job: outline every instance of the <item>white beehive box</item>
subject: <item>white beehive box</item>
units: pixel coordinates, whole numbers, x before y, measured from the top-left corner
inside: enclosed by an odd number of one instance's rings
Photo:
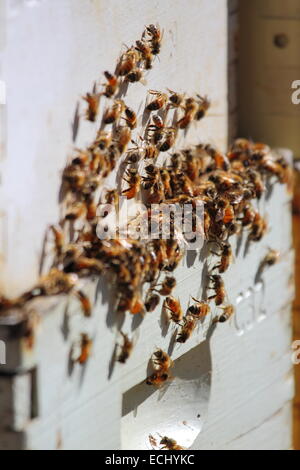
[[[210,317],[186,345],[173,345],[174,330],[161,324],[159,309],[139,323],[128,318],[122,329],[133,332],[137,344],[128,364],[113,366],[111,359],[118,336],[115,325],[111,324],[109,301],[104,285],[98,290],[93,319],[84,321],[77,303],[66,299],[39,303],[41,318],[34,349],[30,351],[22,338],[22,325],[1,325],[0,338],[7,344],[7,364],[0,367],[0,449],[134,449],[150,447],[148,435],[157,433],[170,435],[183,445],[195,449],[287,449],[291,447],[290,401],[293,394],[293,383],[290,344],[290,305],[293,294],[290,207],[290,199],[284,187],[276,185],[266,199],[260,200],[260,210],[267,214],[271,230],[263,241],[246,249],[245,237],[234,242],[235,262],[225,278],[229,300],[237,306],[236,318],[224,326],[212,327]],[[188,143],[205,140],[225,149],[227,138],[227,26],[228,10],[226,1],[192,0],[187,4],[184,0],[109,2],[109,6],[101,1],[62,0],[18,1],[1,0],[1,26],[5,26],[5,34],[0,43],[0,79],[5,81],[7,90],[7,106],[1,106],[0,189],[1,263],[0,280],[1,292],[13,297],[31,286],[37,279],[45,228],[59,218],[58,191],[62,168],[72,148],[71,127],[77,101],[104,69],[111,69],[123,43],[128,44],[139,37],[145,24],[159,22],[164,29],[164,44],[159,60],[149,74],[147,88],[138,85],[129,92],[128,99],[134,107],[143,106],[146,89],[170,88],[208,94],[214,103],[209,116],[188,135]],[[208,266],[205,248],[200,254],[189,254],[178,271],[177,295],[185,306],[190,296],[201,297]],[[154,391],[144,384],[149,358],[156,346],[173,352],[176,379],[164,390]],[[71,367],[69,359],[73,342],[84,329],[94,338],[93,356],[85,367]],[[283,254],[280,263],[257,278],[258,265],[270,246]],[[78,146],[89,142],[91,129],[82,122]],[[97,287],[90,285],[90,296]]]
[[[298,0],[254,0],[250,2],[246,0],[240,0],[240,64],[239,79],[240,114],[239,131],[249,135],[253,135],[259,140],[264,139],[274,146],[286,146],[292,149],[296,158],[300,157],[300,139],[299,128],[300,106],[293,103],[292,96],[295,91],[292,87],[294,81],[299,80],[300,70],[299,42],[300,36],[300,8]]]

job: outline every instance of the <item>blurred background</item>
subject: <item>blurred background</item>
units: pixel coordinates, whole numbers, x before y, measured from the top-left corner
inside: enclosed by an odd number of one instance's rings
[[[300,142],[300,104],[292,103],[293,83],[300,79],[300,2],[296,0],[241,0],[230,2],[232,8],[229,12],[229,115],[231,138],[240,135],[267,142],[272,146],[289,148],[294,152],[296,182],[293,209],[294,246],[296,250],[296,296],[293,309],[294,339],[300,340],[300,180],[299,176]],[[296,396],[294,404],[294,448],[300,450],[300,365],[295,367],[296,379]]]

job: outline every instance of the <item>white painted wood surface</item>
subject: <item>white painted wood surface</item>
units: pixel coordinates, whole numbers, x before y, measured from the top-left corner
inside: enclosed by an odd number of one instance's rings
[[[197,449],[290,448],[290,402],[293,392],[290,353],[290,303],[293,296],[289,198],[284,188],[276,184],[268,200],[260,201],[260,209],[268,215],[271,230],[261,244],[252,245],[245,256],[245,239],[237,241],[235,263],[225,277],[229,300],[237,305],[236,319],[212,329],[209,318],[186,345],[174,346],[172,357],[177,359],[174,374],[178,376],[165,390],[153,391],[144,384],[149,358],[155,346],[169,350],[174,330],[165,331],[160,324],[160,310],[146,316],[140,325],[128,318],[122,329],[134,335],[136,346],[128,365],[109,367],[115,343],[119,338],[116,327],[110,324],[109,305],[104,285],[98,292],[93,319],[83,319],[77,302],[64,299],[36,303],[35,308],[42,314],[34,350],[29,353],[23,340],[18,339],[20,325],[0,326],[0,338],[7,341],[7,366],[0,366],[0,449],[120,449],[149,448],[148,434],[166,433],[185,446]],[[0,79],[5,79],[8,90],[7,105],[4,109],[1,124],[6,126],[7,132],[0,159],[2,232],[0,283],[1,292],[14,295],[31,286],[37,277],[42,241],[46,226],[58,219],[58,187],[66,157],[72,149],[71,124],[77,101],[103,70],[113,68],[122,43],[129,44],[139,37],[145,24],[158,21],[165,31],[161,56],[148,76],[146,90],[141,84],[131,88],[126,99],[134,107],[141,105],[147,88],[160,89],[167,86],[171,89],[207,93],[214,104],[208,117],[187,135],[189,144],[203,139],[225,148],[227,137],[227,1],[190,0],[188,6],[184,0],[110,2],[71,0],[42,0],[34,2],[1,0],[6,5],[6,38],[0,53]],[[190,295],[200,297],[207,270],[205,251],[195,258],[190,254],[178,271],[177,293],[183,305],[187,305]],[[69,357],[72,345],[84,329],[94,338],[93,356],[85,367],[70,367]],[[262,280],[256,280],[257,266],[269,247],[280,250],[283,255],[280,263],[263,274]],[[94,130],[82,123],[78,145],[87,143]],[[85,288],[94,296],[96,286],[90,285]]]
[[[140,84],[131,87],[126,100],[137,110],[145,101],[145,92],[150,88],[154,89],[169,88],[193,93],[198,92],[210,95],[213,103],[210,115],[197,130],[197,140],[205,138],[225,148],[227,135],[227,80],[226,76],[227,46],[226,2],[219,0],[213,2],[194,0],[190,1],[188,9],[184,0],[139,2],[135,0],[123,2],[112,0],[108,3],[100,0],[39,0],[35,2],[2,0],[6,6],[7,23],[5,45],[2,54],[2,78],[7,84],[7,104],[1,124],[7,126],[6,147],[2,151],[0,172],[2,176],[1,201],[4,222],[0,279],[1,291],[14,295],[30,287],[36,280],[45,228],[59,219],[58,193],[62,170],[73,147],[71,136],[71,125],[79,98],[92,87],[95,80],[103,81],[103,71],[114,68],[123,44],[130,44],[141,36],[145,24],[159,22],[164,30],[164,47],[152,70],[147,77],[147,88]],[[82,120],[79,140],[76,145],[87,144],[96,130]],[[26,238],[26,251],[23,243]],[[82,115],[85,109],[81,106]]]

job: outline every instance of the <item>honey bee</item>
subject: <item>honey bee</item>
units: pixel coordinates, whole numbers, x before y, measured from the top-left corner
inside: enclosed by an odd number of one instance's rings
[[[120,155],[124,153],[126,150],[129,143],[131,139],[131,129],[126,126],[122,127],[121,126],[117,128],[116,133],[117,148]]]
[[[221,252],[222,253],[211,252],[214,254],[221,257],[220,262],[221,263],[217,265],[212,269],[218,269],[219,273],[223,273],[227,271],[232,261],[233,257],[232,250],[231,246],[229,242],[224,242],[220,244]]]
[[[87,93],[83,98],[88,104],[88,108],[86,112],[86,119],[92,122],[95,122],[98,114],[101,94],[97,93]]]
[[[41,278],[37,285],[30,291],[33,298],[39,296],[53,296],[63,294],[67,294],[71,292],[74,288],[78,282],[78,278],[76,274],[67,274],[55,268],[52,268],[49,273]]]
[[[150,111],[156,111],[164,107],[166,104],[168,100],[168,95],[154,90],[149,90],[149,92],[150,94],[155,96],[155,99],[150,102],[146,107],[146,110]]]
[[[171,296],[169,296],[165,299],[164,304],[164,308],[169,312],[169,317],[173,322],[178,323],[182,321],[183,317],[183,311],[179,300]]]
[[[85,171],[77,166],[78,165],[69,165],[64,169],[63,174],[63,180],[68,186],[71,191],[75,193],[80,192],[86,182],[87,175]]]
[[[156,308],[158,305],[160,301],[160,299],[159,295],[151,293],[150,295],[147,295],[145,303],[145,308],[147,312],[153,312]]]
[[[178,188],[178,190],[184,194],[184,195],[188,195],[189,197],[193,197],[194,195],[194,190],[193,185],[191,181],[187,175],[183,172],[178,172],[176,175],[176,184]]]
[[[249,237],[248,235],[249,240],[256,241],[260,241],[266,233],[268,228],[267,221],[257,212],[256,212],[252,223],[250,228]]]
[[[233,223],[229,223],[226,228],[227,228],[228,237],[229,237],[235,234],[240,234],[241,232],[242,227],[241,226],[238,222],[231,222]]]
[[[264,258],[261,263],[260,269],[263,269],[268,266],[272,266],[278,262],[280,258],[280,252],[276,250],[272,249],[270,249],[266,256]]]
[[[123,343],[121,349],[121,351],[117,358],[117,361],[123,364],[126,363],[132,352],[133,346],[133,342],[129,339],[128,335],[127,335],[122,332],[121,333],[121,334],[123,338]]]
[[[162,38],[162,34],[159,27],[152,24],[145,28],[147,32],[151,39],[150,40],[153,55],[158,55],[160,52]]]
[[[80,291],[75,289],[78,282],[78,276],[74,272],[70,273],[63,272],[56,268],[52,268],[48,274],[40,278],[39,282],[31,290],[26,292],[20,297],[16,303],[22,305],[26,302],[41,297],[55,296],[65,294],[70,294],[73,292],[79,300],[85,316],[90,316],[91,307],[88,298]]]
[[[278,179],[281,184],[285,184],[287,187],[287,189],[290,194],[293,192],[294,184],[294,173],[292,168],[291,167],[284,158],[281,157],[276,160],[276,162],[280,169],[278,173]]]
[[[164,133],[165,134],[163,142],[159,145],[159,151],[164,152],[168,151],[174,144],[176,140],[177,134],[176,130],[173,128],[169,128],[165,130]]]
[[[97,210],[98,208],[96,204],[93,200],[87,200],[86,203],[86,220],[90,222],[92,222],[96,220],[97,214]]]
[[[170,164],[170,169],[174,171],[178,171],[181,170],[182,164],[182,157],[181,153],[177,152],[176,152],[171,155]]]
[[[202,301],[200,301],[192,297],[192,298],[195,302],[195,304],[189,307],[187,311],[187,315],[190,315],[198,319],[201,319],[206,317],[210,312],[210,307],[206,302]]]
[[[118,304],[117,311],[121,313],[128,311],[133,315],[139,314],[144,312],[144,305],[140,298],[139,294],[136,294],[133,287],[131,287],[129,281],[123,284],[123,286],[119,284],[119,288],[121,287],[122,292],[119,298]]]
[[[154,185],[155,183],[159,181],[159,175],[160,177],[159,169],[152,164],[145,166],[146,175],[148,176],[144,176],[142,177],[143,181],[143,186],[145,190],[147,190],[151,189]]]
[[[196,326],[196,319],[193,315],[187,314],[183,319],[183,323],[179,331],[176,341],[180,343],[184,343],[189,339],[193,332]]]
[[[187,176],[191,179],[189,180],[194,181],[199,177],[201,166],[201,160],[189,149],[183,152],[185,158],[184,165],[186,170]]]
[[[74,159],[73,159],[71,164],[75,166],[78,166],[82,168],[86,167],[89,162],[90,158],[90,153],[87,151],[80,151],[79,149],[78,154]]]
[[[264,170],[272,175],[276,176],[280,183],[289,183],[290,176],[288,171],[289,169],[285,161],[283,160],[275,160],[270,156],[265,156],[260,163],[260,167]]]
[[[233,189],[224,193],[224,197],[229,201],[231,205],[237,205],[241,203],[244,200],[252,199],[254,196],[253,191],[247,188],[237,187]]]
[[[184,252],[181,248],[177,240],[171,238],[167,240],[166,241],[166,253],[168,261],[165,265],[164,269],[167,271],[171,272],[175,270],[182,258],[183,258]]]
[[[210,278],[211,282],[212,280],[213,285],[212,289],[215,290],[215,295],[209,297],[208,299],[210,300],[214,299],[217,306],[221,305],[224,302],[226,295],[224,283],[220,275],[214,275],[210,276]]]
[[[265,192],[266,188],[261,176],[257,171],[251,168],[250,168],[246,171],[248,178],[249,176],[250,181],[253,185],[255,193],[256,199],[260,199],[263,193]]]
[[[149,125],[148,128],[148,133],[153,132],[153,136],[152,137],[154,144],[157,144],[162,138],[164,129],[165,129],[163,120],[159,115],[155,115],[152,117],[153,123],[154,124]]]
[[[101,175],[96,175],[92,174],[94,175],[87,176],[85,184],[81,190],[81,194],[87,202],[91,201],[92,198],[95,192],[98,188],[100,184],[101,180]]]
[[[64,263],[64,273],[77,273],[83,275],[87,274],[91,275],[95,274],[98,275],[103,272],[103,265],[101,261],[97,259],[87,257],[82,255],[77,257],[75,252],[75,256],[66,256]],[[84,299],[81,293],[78,300]]]
[[[157,441],[150,433],[149,438],[150,445],[151,445],[154,450],[156,446],[157,448]]]
[[[170,107],[179,108],[182,104],[184,100],[184,95],[182,94],[177,93],[169,89],[168,88],[169,95],[170,93],[169,101],[169,105]]]
[[[149,205],[154,204],[158,204],[163,202],[165,198],[164,189],[164,187],[161,181],[156,181],[151,187],[151,193],[147,195],[145,203],[149,206]]]
[[[152,50],[147,43],[141,40],[137,40],[139,41],[136,41],[136,50],[140,53],[145,65],[145,69],[148,70],[152,68],[152,64],[153,56]]]
[[[75,203],[70,211],[66,213],[65,218],[65,220],[74,221],[78,219],[86,214],[86,208],[84,204],[82,203]]]
[[[76,296],[79,300],[81,305],[84,316],[88,318],[91,317],[92,312],[92,308],[91,303],[89,299],[82,291],[78,290],[77,292],[76,290]]]
[[[218,316],[216,321],[220,323],[224,323],[225,322],[234,315],[235,311],[233,305],[227,305],[229,306],[222,307],[223,311],[223,312],[219,317]]]
[[[173,365],[173,362],[169,355],[161,349],[158,349],[153,353],[152,358],[153,365],[156,370],[159,374],[166,373],[168,373],[171,367],[172,369]]]
[[[128,149],[125,160],[124,160],[123,164],[126,165],[130,164],[134,165],[134,164],[138,163],[143,155],[143,149],[137,145],[133,140],[132,143],[135,143],[135,147],[130,149]]]
[[[184,450],[185,448],[177,444],[176,440],[164,436],[161,440],[160,443],[163,447],[161,447],[161,450],[165,449],[170,450]]]
[[[138,51],[133,48],[131,48],[126,51],[121,57],[116,68],[116,75],[119,76],[125,76],[127,75],[135,68],[136,64],[140,58],[140,55]]]
[[[232,153],[232,155],[230,159],[238,158],[240,153],[243,152],[247,153],[251,151],[252,146],[252,142],[250,140],[243,138],[237,138],[231,146],[229,152],[229,154]]]
[[[198,107],[194,117],[194,119],[198,121],[202,119],[205,115],[211,104],[207,97],[202,97],[199,95],[197,95],[198,100],[199,99],[198,103]]]
[[[229,191],[234,189],[240,185],[243,181],[241,178],[236,175],[234,175],[225,171],[217,171],[212,173],[209,177],[209,181],[213,182],[219,192]],[[222,166],[223,164],[224,163],[219,164]],[[222,155],[221,158],[222,160]]]
[[[122,190],[122,194],[128,199],[131,199],[135,197],[138,193],[140,189],[140,186],[141,178],[138,173],[138,171],[134,168],[130,168],[125,171],[127,178],[122,178],[128,183],[129,187],[129,188],[123,191]]]
[[[185,129],[189,126],[193,119],[193,116],[190,114],[186,114],[179,120],[178,120],[176,124],[177,128],[181,129]]]
[[[204,211],[204,221],[203,225],[205,238],[207,240],[209,238],[209,234],[211,229],[212,222],[211,221],[211,217],[208,211]]]
[[[107,80],[107,84],[105,85],[105,89],[103,93],[107,98],[110,98],[114,96],[117,92],[119,88],[119,81],[117,77],[117,76],[111,74],[110,72],[106,71],[104,73],[105,77]]]
[[[160,169],[160,176],[164,189],[164,193],[166,198],[171,198],[172,196],[171,177],[169,172],[165,169]]]
[[[186,129],[190,124],[194,118],[196,114],[198,107],[196,100],[193,98],[188,98],[185,100],[184,109],[184,116],[176,123],[176,127],[180,129]]]
[[[227,156],[216,149],[212,146],[208,144],[205,148],[206,152],[211,156],[214,161],[216,170],[221,170],[228,171],[230,168],[230,162]],[[229,175],[225,173],[219,173],[219,175],[222,181],[222,177],[223,175],[223,180],[225,180],[225,185],[227,182],[227,189],[229,189],[229,183],[231,187],[237,184],[237,176],[234,177],[233,174]]]
[[[110,205],[114,205],[115,208],[117,208],[119,204],[119,194],[118,190],[114,189],[112,190],[107,190],[105,196],[105,203]]]
[[[130,307],[129,309],[130,313],[134,315],[139,314],[144,312],[144,304],[138,295],[135,295],[130,305]]]
[[[218,198],[216,202],[216,210],[215,221],[217,222],[221,221],[225,224],[231,223],[234,220],[235,216],[234,210],[232,205],[231,205],[227,199],[223,198]]]
[[[65,242],[65,237],[63,232],[60,227],[58,227],[53,225],[49,227],[53,233],[54,237],[55,248],[57,256],[59,256],[62,254]]]
[[[93,347],[93,342],[89,337],[87,334],[82,334],[81,337],[80,347],[81,349],[80,355],[78,357],[75,362],[77,362],[81,365],[83,365],[87,362],[91,355],[92,345]]]
[[[247,204],[244,209],[243,212],[243,216],[239,219],[242,223],[242,226],[245,227],[252,225],[256,216],[256,213],[252,205],[251,204]]]
[[[157,292],[163,296],[169,296],[176,285],[176,279],[173,277],[167,276],[161,285],[161,287]]]
[[[256,160],[260,160],[264,158],[269,154],[270,154],[271,150],[269,146],[265,144],[260,142],[255,142],[257,143],[251,143],[250,146],[252,153],[252,157]]]
[[[97,133],[97,136],[94,145],[100,149],[100,150],[104,150],[108,148],[110,145],[112,141],[112,133],[101,130]]]
[[[132,129],[136,128],[137,124],[137,116],[135,112],[130,108],[126,106],[125,108],[125,112],[126,118],[124,118],[128,126]]]
[[[156,372],[146,378],[146,384],[149,385],[153,385],[159,387],[160,387],[165,384],[169,379],[170,381],[170,377],[168,373],[164,373],[160,374]]]
[[[136,68],[134,68],[131,72],[126,75],[125,80],[131,83],[139,82],[140,80],[142,83],[143,79],[143,73],[140,69]]]
[[[107,109],[106,110],[103,117],[103,122],[106,124],[110,124],[118,121],[119,120],[121,115],[125,108],[125,103],[121,100],[115,100],[115,101],[112,107]]]
[[[144,157],[145,159],[149,159],[153,160],[158,156],[159,152],[159,151],[155,145],[147,143],[145,147],[144,148]]]

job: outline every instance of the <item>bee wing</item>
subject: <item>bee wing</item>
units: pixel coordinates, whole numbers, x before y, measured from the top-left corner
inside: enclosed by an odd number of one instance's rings
[[[147,82],[148,83],[146,79],[145,78],[141,78],[139,81],[143,86],[147,86]]]

